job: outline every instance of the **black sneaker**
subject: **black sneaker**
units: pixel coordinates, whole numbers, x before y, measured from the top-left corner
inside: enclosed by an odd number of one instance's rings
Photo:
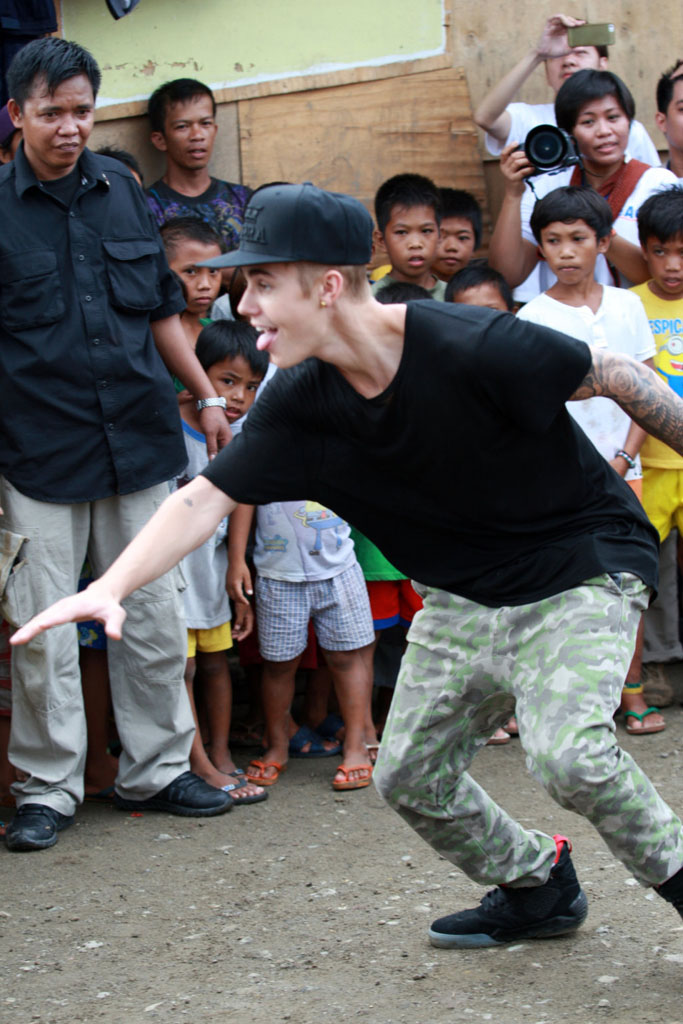
[[[5,840],[8,850],[15,852],[28,852],[46,849],[56,844],[58,839],[57,833],[73,823],[75,816],[62,814],[49,806],[37,803],[25,803],[20,806],[5,832]]]
[[[234,803],[229,793],[211,786],[194,773],[187,771],[175,778],[171,783],[149,798],[137,800],[121,797],[115,790],[114,803],[119,809],[134,811],[162,811],[183,816],[198,817],[218,815],[229,811]]]
[[[586,918],[588,910],[586,897],[578,882],[570,856],[571,844],[564,836],[553,836],[557,849],[557,855],[547,882],[541,886],[512,888],[503,886],[488,892],[478,907],[449,915],[434,922],[428,932],[431,945],[441,948],[469,948],[486,947],[525,939],[554,937],[577,929]]]
[[[671,878],[660,885],[655,887],[655,891],[674,907],[683,918],[683,867]]]

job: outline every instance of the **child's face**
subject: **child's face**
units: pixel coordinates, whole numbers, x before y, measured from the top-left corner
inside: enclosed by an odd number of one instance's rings
[[[392,266],[392,276],[398,280],[418,282],[428,274],[435,259],[439,235],[439,230],[433,208],[429,206],[400,207],[395,205],[383,234],[383,238]]]
[[[607,65],[607,58],[600,56],[595,46],[577,46],[562,56],[545,60],[546,79],[556,95],[564,81],[577,71],[583,69],[604,69]]]
[[[472,257],[475,247],[475,237],[474,230],[471,224],[466,218],[458,217],[449,217],[442,220],[440,226],[440,233],[436,257],[432,265],[432,272],[442,280],[448,281],[453,274],[467,264]]]
[[[666,137],[670,149],[683,151],[683,74],[674,81],[672,98],[665,114],[658,112],[655,115],[655,122]]]
[[[647,241],[643,251],[652,278],[650,287],[654,294],[660,298],[671,300],[683,298],[683,237],[675,236],[666,241],[662,241],[652,236]]]
[[[211,159],[217,128],[213,113],[213,107],[210,97],[205,95],[199,95],[184,102],[171,104],[166,112],[164,132],[152,132],[152,141],[157,148],[166,153],[169,161],[186,170],[197,170],[206,167]]]
[[[591,173],[605,174],[614,172],[622,162],[627,145],[630,128],[630,123],[626,114],[614,96],[608,95],[598,99],[589,101],[580,110],[572,133],[576,140],[587,170]]]
[[[182,239],[177,244],[169,264],[171,268],[182,280],[186,290],[187,299],[186,311],[199,316],[206,316],[212,304],[218,296],[221,285],[221,272],[220,268],[199,267],[197,263],[220,255],[220,247],[216,244],[208,244],[188,239]]]
[[[208,370],[207,374],[216,391],[217,396],[225,398],[226,402],[226,415],[231,424],[239,419],[249,411],[255,399],[258,388],[263,379],[261,375],[256,374],[242,355],[228,358],[212,365]]]
[[[452,301],[457,304],[462,304],[483,307],[504,312],[509,312],[508,308],[499,290],[496,285],[490,282],[485,282],[461,291],[455,294]]]
[[[609,237],[598,240],[596,233],[584,220],[580,219],[567,223],[560,221],[551,223],[541,230],[540,248],[549,268],[563,285],[576,286],[594,277],[595,264],[598,254],[606,252],[609,244]]]

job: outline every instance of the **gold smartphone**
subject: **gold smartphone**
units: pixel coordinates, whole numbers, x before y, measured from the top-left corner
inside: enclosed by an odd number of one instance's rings
[[[567,32],[569,47],[588,46],[605,46],[614,45],[616,38],[615,27],[613,23],[588,23],[583,25],[569,28]]]

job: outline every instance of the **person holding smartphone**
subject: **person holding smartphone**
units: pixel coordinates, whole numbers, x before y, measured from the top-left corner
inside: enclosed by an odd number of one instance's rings
[[[512,69],[494,87],[475,110],[474,121],[486,132],[485,141],[488,152],[495,156],[500,156],[504,148],[514,140],[522,146],[529,131],[540,124],[556,124],[554,103],[532,104],[512,102],[520,89],[539,64],[544,63],[547,82],[555,96],[564,82],[577,71],[585,68],[605,70],[608,66],[608,45],[600,39],[612,39],[612,34],[605,31],[609,26],[587,25],[584,21],[562,14],[549,17],[538,41]],[[657,150],[642,123],[634,120],[631,124],[627,146],[630,156],[652,166],[659,166],[661,162]],[[573,31],[581,27],[582,42],[569,37]]]

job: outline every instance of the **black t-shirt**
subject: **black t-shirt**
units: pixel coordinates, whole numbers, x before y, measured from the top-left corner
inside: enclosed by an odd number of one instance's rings
[[[404,349],[396,376],[384,393],[369,400],[359,395],[333,366],[312,358],[293,370],[279,372],[251,413],[243,431],[205,470],[207,478],[239,502],[258,503],[299,498],[302,494],[334,509],[370,538],[394,565],[411,578],[493,607],[527,603],[560,592],[602,572],[631,571],[656,588],[657,538],[634,494],[597,451],[566,410],[565,403],[587,373],[591,360],[588,345],[554,331],[480,308],[421,300],[408,305]]]

